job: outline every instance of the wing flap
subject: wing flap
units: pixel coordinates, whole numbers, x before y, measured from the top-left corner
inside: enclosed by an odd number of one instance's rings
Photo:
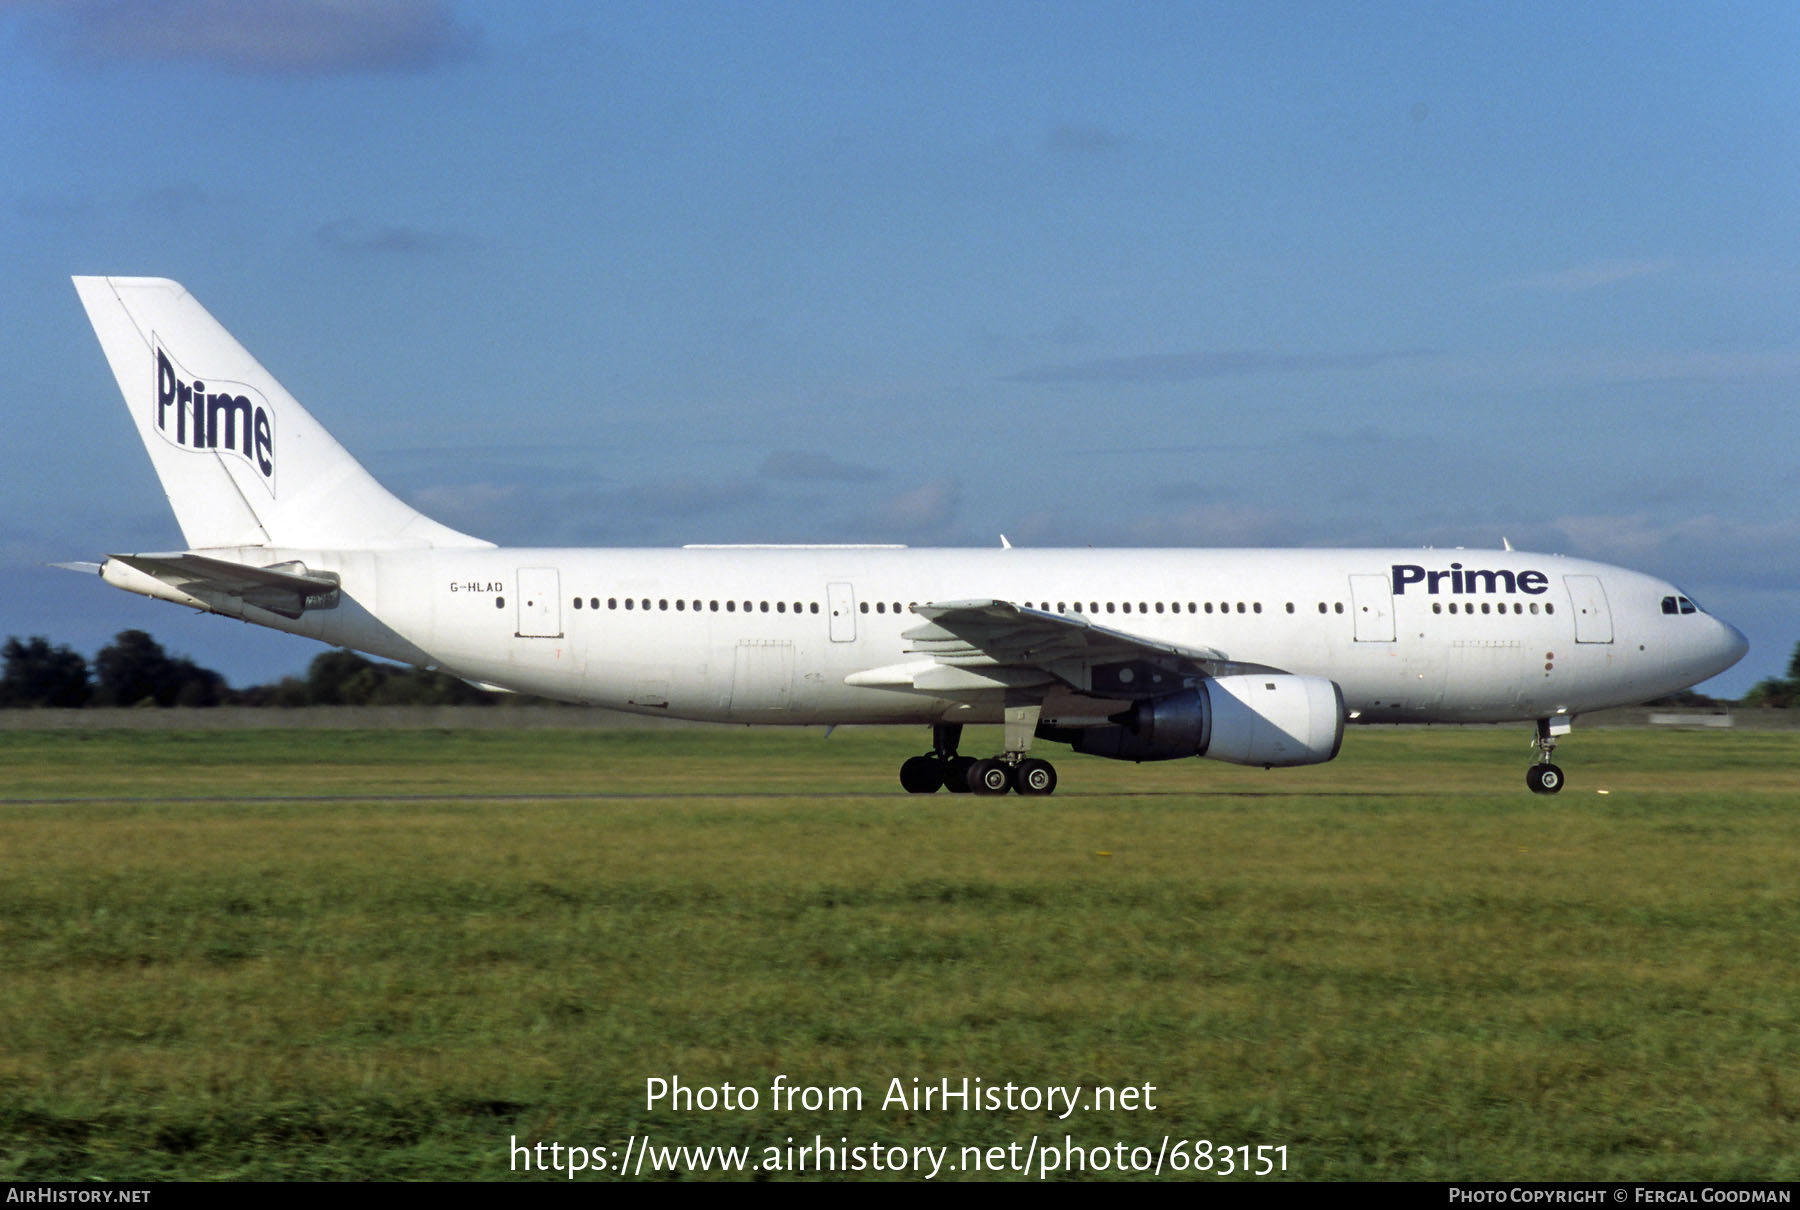
[[[1234,661],[1216,648],[1182,645],[1100,625],[1079,614],[1056,614],[996,598],[918,604],[911,609],[925,621],[903,632],[907,654],[928,657],[930,662],[880,670],[889,681],[905,680],[923,692],[939,684],[966,683],[947,674],[953,670],[1017,688],[1025,687],[1018,674],[1033,684],[1061,683],[1079,692],[1112,698],[1127,698],[1174,689],[1182,679],[1225,675],[1249,671],[1278,671],[1265,666]]]
[[[913,645],[909,650],[941,657],[974,651],[985,653],[1002,663],[1041,662],[1079,656],[1095,659],[1132,658],[1150,655],[1195,664],[1227,662],[1228,656],[1215,649],[1174,644],[1099,625],[1079,614],[1055,614],[1000,600],[977,600],[915,605],[914,612],[928,619],[927,624],[902,633]]]

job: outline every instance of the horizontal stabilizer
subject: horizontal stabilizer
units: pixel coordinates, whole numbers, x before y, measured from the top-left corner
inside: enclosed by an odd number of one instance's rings
[[[310,572],[297,561],[261,567],[190,553],[112,555],[100,570],[102,576],[119,587],[241,617],[241,609],[228,608],[231,603],[251,605],[288,618],[298,618],[305,610],[336,608],[340,581],[335,573]]]

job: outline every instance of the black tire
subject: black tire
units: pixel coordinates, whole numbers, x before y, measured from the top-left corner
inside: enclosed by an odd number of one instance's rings
[[[944,786],[944,763],[931,755],[913,757],[903,763],[900,772],[900,780],[903,787],[908,793],[919,794],[934,793]]]
[[[1542,794],[1554,794],[1560,792],[1564,785],[1564,775],[1562,770],[1554,764],[1545,763],[1531,766],[1527,774],[1527,783],[1532,792]]]
[[[1057,773],[1049,762],[1037,759],[1027,759],[1019,763],[1014,773],[1014,785],[1017,792],[1022,795],[1041,796],[1053,793],[1057,784]]]
[[[968,784],[973,793],[985,795],[1003,795],[1013,788],[1012,769],[1004,762],[997,759],[988,759],[976,762],[968,772]]]
[[[948,792],[961,794],[970,792],[969,772],[977,762],[973,758],[960,756],[952,758],[943,764],[943,786]]]

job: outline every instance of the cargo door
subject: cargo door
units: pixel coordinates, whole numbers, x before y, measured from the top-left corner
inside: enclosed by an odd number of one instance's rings
[[[736,648],[730,709],[735,716],[749,712],[776,712],[785,710],[790,706],[794,664],[793,646],[791,642],[770,640],[740,640]]]

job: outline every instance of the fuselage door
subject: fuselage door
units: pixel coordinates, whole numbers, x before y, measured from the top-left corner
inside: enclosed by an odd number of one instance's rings
[[[744,639],[736,645],[733,686],[730,707],[734,715],[756,712],[778,712],[788,708],[791,701],[794,666],[794,646],[789,641]]]
[[[1387,575],[1350,575],[1354,618],[1354,637],[1356,642],[1394,642],[1396,637],[1391,587]]]
[[[828,583],[829,635],[832,642],[852,642],[856,639],[855,598],[853,586],[847,582]]]
[[[520,568],[518,572],[517,637],[561,638],[559,572],[554,568]]]
[[[1599,577],[1588,575],[1565,575],[1565,582],[1568,588],[1574,613],[1575,639],[1576,643],[1612,643],[1613,631],[1608,603]]]

